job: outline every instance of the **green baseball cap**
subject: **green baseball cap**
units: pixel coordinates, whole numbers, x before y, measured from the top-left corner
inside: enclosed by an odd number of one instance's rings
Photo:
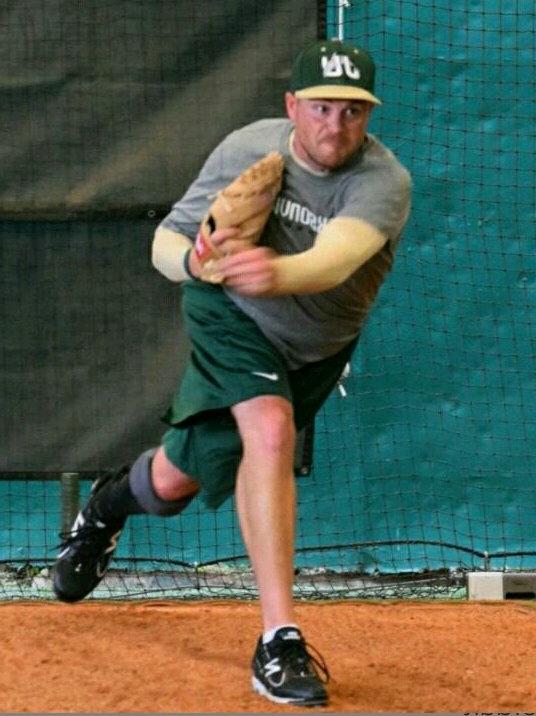
[[[375,63],[367,50],[338,40],[320,40],[308,46],[298,54],[293,65],[290,86],[290,90],[297,98],[312,99],[348,99],[363,100],[379,106],[382,102],[374,96]]]

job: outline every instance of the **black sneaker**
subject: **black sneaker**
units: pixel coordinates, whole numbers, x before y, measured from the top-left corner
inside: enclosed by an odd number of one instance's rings
[[[329,673],[326,665],[319,653],[316,657],[309,653],[307,644],[298,630],[291,627],[283,627],[277,631],[272,641],[264,645],[261,637],[258,642],[252,665],[253,669],[252,685],[255,691],[276,703],[285,703],[309,706],[319,706],[327,704],[328,696],[324,685],[329,679]]]
[[[104,576],[117,545],[125,520],[106,524],[98,518],[92,505],[93,499],[97,492],[111,480],[120,478],[124,472],[110,474],[99,478],[93,484],[90,498],[86,506],[78,515],[70,532],[61,534],[62,544],[53,571],[53,589],[58,599],[67,602],[73,602],[83,599],[97,586]]]

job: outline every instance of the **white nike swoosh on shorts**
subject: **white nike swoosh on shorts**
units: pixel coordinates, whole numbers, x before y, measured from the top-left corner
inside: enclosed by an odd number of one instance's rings
[[[252,374],[258,376],[262,377],[275,382],[279,380],[279,376],[276,372],[271,373],[267,373],[258,371],[252,371]]]

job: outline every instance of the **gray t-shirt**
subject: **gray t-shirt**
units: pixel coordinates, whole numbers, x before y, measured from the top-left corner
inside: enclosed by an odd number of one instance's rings
[[[408,173],[391,152],[372,135],[367,135],[366,141],[353,160],[342,168],[322,175],[307,171],[292,158],[289,147],[292,124],[288,119],[269,119],[256,122],[229,134],[208,157],[198,177],[162,222],[163,226],[194,238],[214,195],[247,167],[270,151],[279,150],[286,160],[283,184],[261,239],[261,244],[271,247],[279,254],[295,254],[311,248],[317,234],[328,220],[337,216],[359,218],[373,225],[389,238],[382,249],[344,282],[332,289],[316,294],[282,296],[271,298],[242,296],[230,289],[225,289],[230,298],[255,321],[261,330],[283,355],[292,369],[334,354],[355,338],[364,322],[374,299],[393,262],[394,253],[409,212],[411,181]]]

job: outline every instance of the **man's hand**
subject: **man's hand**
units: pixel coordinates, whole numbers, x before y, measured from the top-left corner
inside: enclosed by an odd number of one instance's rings
[[[284,169],[284,158],[279,151],[271,151],[245,169],[226,186],[217,192],[201,222],[195,242],[194,250],[200,266],[192,265],[192,272],[203,280],[214,283],[220,283],[222,279],[214,266],[224,254],[223,245],[219,246],[215,238],[218,231],[238,227],[241,242],[248,241],[250,245],[257,245],[273,208],[275,199],[281,188]],[[234,246],[229,235],[225,238],[228,243],[228,254],[245,249],[244,243],[238,244],[238,235],[234,235]]]
[[[245,250],[251,246],[250,241],[239,239],[240,229],[236,227],[216,230],[211,234],[211,240],[219,252],[223,255],[233,254]],[[196,251],[192,250],[189,256],[189,268],[192,275],[198,278],[202,276],[202,265]]]
[[[254,247],[224,257],[214,262],[214,268],[217,273],[222,276],[224,285],[236,290],[240,294],[250,296],[271,296],[277,294],[276,274],[274,259],[278,254],[266,247]]]

